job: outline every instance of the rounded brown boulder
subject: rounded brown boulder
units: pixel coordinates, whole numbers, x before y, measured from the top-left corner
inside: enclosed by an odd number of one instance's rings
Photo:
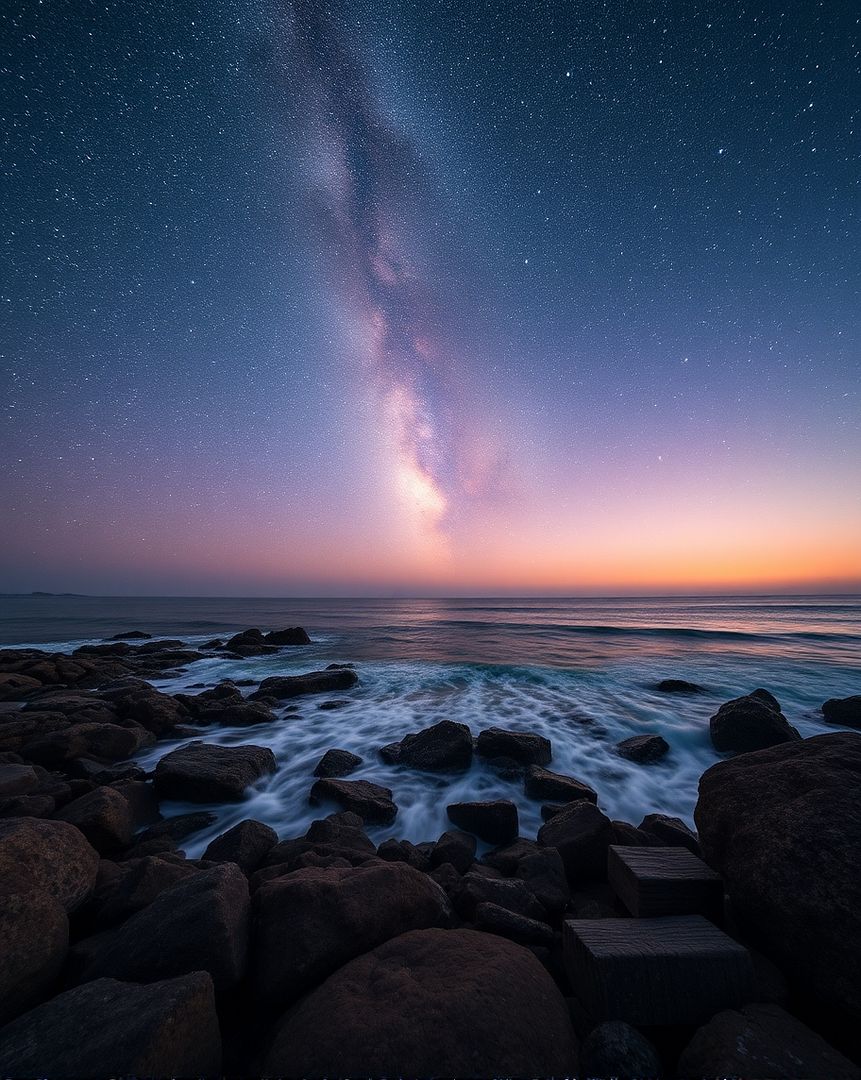
[[[577,1061],[577,1047],[566,1004],[549,974],[530,951],[503,938],[473,931],[428,929],[407,933],[348,963],[298,1005],[279,1028],[263,1068],[266,1075],[573,1076]]]
[[[68,948],[69,927],[66,912],[56,899],[43,892],[35,890],[24,894],[3,895],[0,901],[0,1025],[38,1001],[50,988],[61,968]]]
[[[32,888],[42,890],[57,900],[67,912],[73,911],[90,896],[95,885],[99,862],[98,854],[78,829],[71,824],[61,821],[22,817],[0,821],[0,880],[8,892],[27,891]]]

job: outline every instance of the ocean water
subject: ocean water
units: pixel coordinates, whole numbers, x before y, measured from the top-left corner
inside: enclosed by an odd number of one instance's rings
[[[212,807],[219,820],[186,843],[190,856],[198,855],[212,837],[246,816],[268,822],[283,837],[298,835],[328,809],[308,805],[314,765],[329,747],[342,747],[360,755],[365,762],[349,779],[369,779],[392,789],[400,811],[393,825],[368,830],[377,842],[391,835],[418,841],[435,838],[448,827],[445,805],[460,800],[510,798],[518,804],[522,835],[534,836],[541,824],[539,804],[524,797],[521,781],[503,779],[478,758],[465,775],[430,774],[381,762],[378,747],[445,718],[467,724],[474,734],[492,725],[537,732],[552,740],[552,770],[577,777],[595,788],[604,812],[636,824],[650,811],[676,815],[691,823],[700,774],[721,757],[711,746],[707,721],[722,702],[761,686],[776,694],[789,721],[805,736],[836,729],[824,723],[819,707],[825,699],[861,692],[861,596],[630,599],[350,600],[34,597],[0,599],[0,643],[66,650],[135,628],[195,644],[251,626],[270,629],[302,624],[313,644],[247,660],[207,659],[156,685],[170,693],[227,678],[259,681],[270,675],[300,673],[338,662],[355,662],[360,683],[347,692],[297,700],[298,713],[277,709],[277,722],[253,727],[201,729],[201,738],[224,744],[255,743],[273,748],[279,769],[237,805]],[[662,734],[671,752],[657,765],[640,766],[621,759],[614,748],[621,739],[648,731]],[[653,684],[671,676],[706,686],[706,693],[690,696],[659,694]],[[148,769],[163,754],[188,740],[160,743],[138,759]],[[189,804],[168,803],[165,814],[197,809]],[[343,704],[323,711],[319,704],[335,698]]]

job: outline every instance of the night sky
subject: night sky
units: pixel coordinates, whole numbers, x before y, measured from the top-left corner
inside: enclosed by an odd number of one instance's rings
[[[162,594],[543,593],[854,589],[861,585],[861,426],[859,422],[859,23],[854,2],[454,2],[290,3],[285,0],[6,0],[0,12],[4,196],[0,589]]]

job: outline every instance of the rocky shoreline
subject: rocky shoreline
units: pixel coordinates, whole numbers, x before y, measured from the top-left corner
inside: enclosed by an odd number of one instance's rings
[[[33,649],[0,650],[0,955],[0,1072],[7,1076],[238,1075],[857,1076],[861,1011],[861,739],[853,730],[801,739],[769,692],[761,689],[724,704],[710,720],[714,748],[734,755],[708,769],[701,778],[695,835],[681,820],[651,813],[638,824],[609,820],[591,786],[551,770],[553,745],[539,734],[443,721],[367,753],[432,774],[465,771],[476,755],[523,784],[526,795],[542,804],[543,825],[534,841],[521,836],[516,805],[506,799],[452,803],[446,808],[451,830],[423,844],[391,838],[375,846],[365,826],[398,821],[392,790],[369,780],[348,780],[363,758],[335,746],[322,756],[309,780],[309,799],[322,813],[301,837],[280,837],[262,821],[242,820],[210,843],[200,859],[186,859],[182,843],[212,819],[206,811],[163,818],[163,802],[241,802],[247,788],[277,768],[270,747],[207,743],[206,729],[277,722],[273,709],[302,696],[348,691],[362,676],[351,664],[267,679],[248,688],[226,681],[191,694],[165,694],[150,684],[208,657],[274,656],[310,641],[304,629],[248,630],[198,648],[138,632],[62,654]],[[611,937],[621,928],[644,934],[656,920],[631,917],[607,861],[641,849],[670,868],[660,916],[704,919],[751,972],[695,1016],[670,1000],[684,991],[683,978],[669,979],[666,1022],[644,1024],[634,1005],[609,1007],[619,976],[603,971],[605,1006],[584,1002],[586,973],[566,937],[589,923]],[[661,735],[647,732],[619,743],[618,754],[647,768],[668,751]],[[861,695],[823,703],[826,722],[861,728]],[[146,772],[133,759],[161,740],[187,739]],[[694,898],[697,876],[718,881],[719,911]],[[627,979],[647,986],[657,968],[644,959]],[[669,678],[661,692],[693,695],[701,688]],[[634,888],[653,881],[634,870]]]

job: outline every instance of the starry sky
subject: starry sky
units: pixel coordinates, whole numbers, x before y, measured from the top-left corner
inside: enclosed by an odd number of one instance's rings
[[[0,11],[4,211],[0,317],[2,440],[0,589],[160,595],[547,594],[861,589],[861,433],[859,405],[859,18],[851,0],[788,2],[359,0],[7,0]]]

